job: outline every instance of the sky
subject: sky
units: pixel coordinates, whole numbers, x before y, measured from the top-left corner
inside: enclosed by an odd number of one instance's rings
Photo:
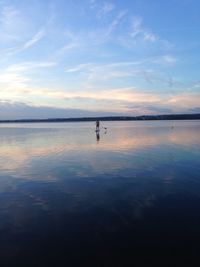
[[[200,23],[199,16],[200,0],[117,0],[113,1],[91,0],[0,0],[0,119],[70,117],[120,115],[132,115],[186,113],[200,113],[200,52]]]

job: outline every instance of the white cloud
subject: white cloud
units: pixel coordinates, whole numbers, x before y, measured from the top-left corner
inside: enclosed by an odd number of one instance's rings
[[[21,45],[6,49],[5,54],[10,55],[24,51],[30,48],[40,41],[45,35],[45,31],[43,30],[38,31],[30,40],[29,40],[22,44]]]
[[[15,73],[7,71],[3,71],[5,72],[1,72],[0,77],[0,93],[4,98],[7,94],[10,96],[17,94],[18,94],[18,90],[21,90],[27,87],[27,83],[28,83],[30,79],[20,73]],[[12,92],[9,91],[11,90]]]
[[[17,16],[18,16],[18,12],[14,7],[10,6],[5,6],[7,7],[4,7],[1,13],[1,17],[0,21],[4,28],[8,30],[13,27],[14,22]]]
[[[30,93],[40,95],[45,95],[50,97],[54,97],[60,99],[70,99],[74,98],[81,99],[86,99],[86,100],[90,99],[97,100],[101,100],[124,101],[128,103],[153,103],[161,101],[161,97],[155,94],[145,93],[140,92],[134,88],[128,88],[130,87],[126,88],[120,88],[110,89],[108,88],[101,91],[101,94],[97,91],[77,91],[70,92],[62,91],[56,90],[58,91],[53,91],[46,88],[35,90]]]
[[[120,10],[115,1],[113,3],[105,1],[87,0],[93,10],[88,10],[88,5],[83,11],[80,18],[80,22],[85,14],[84,11],[92,13],[87,22],[94,22],[92,27],[86,23],[79,27],[72,21],[66,19],[65,24],[61,22],[58,13],[50,26],[40,20],[35,24],[32,19],[20,19],[21,14],[18,10],[12,7],[6,7],[3,11],[0,20],[0,41],[3,40],[3,35],[7,35],[7,39],[20,38],[15,42],[6,44],[6,48],[1,47],[2,51],[6,51],[13,57],[8,57],[9,62],[22,62],[18,64],[14,64],[7,66],[3,66],[7,60],[1,58],[1,62],[3,67],[0,73],[0,94],[4,97],[8,96],[14,99],[14,95],[22,97],[23,91],[30,95],[30,99],[35,98],[35,102],[43,100],[46,104],[50,98],[58,105],[63,102],[63,99],[76,99],[76,107],[83,104],[87,109],[87,99],[94,101],[100,101],[103,109],[103,101],[111,101],[116,110],[118,108],[124,109],[127,103],[135,104],[136,103],[142,104],[151,102],[156,105],[161,102],[165,104],[164,99],[160,95],[144,93],[139,93],[134,87],[144,87],[140,90],[157,90],[160,84],[163,94],[167,87],[175,85],[176,77],[172,77],[166,74],[166,67],[174,66],[178,60],[169,49],[164,48],[164,41],[149,28],[144,24],[145,18],[138,16],[133,16],[131,20],[131,31],[130,28],[130,17],[131,10]],[[47,54],[49,51],[51,61],[43,62],[32,62],[33,58],[42,54],[32,54],[32,49],[35,45],[37,50],[40,41],[45,37],[52,41],[49,47],[47,43]],[[54,67],[56,64],[53,59],[62,61],[59,69],[58,67],[52,77],[48,77],[52,74],[45,72],[45,78],[41,76],[42,70],[37,74],[37,69]],[[166,100],[167,105],[172,106],[180,106],[182,97],[179,95]],[[26,31],[23,35],[17,34],[19,26],[22,21],[28,21]],[[24,62],[23,53],[19,56],[17,53],[28,50],[25,61],[30,60],[29,62]],[[132,87],[132,89],[123,88],[119,90],[111,88],[122,85]],[[59,80],[55,87],[49,82],[50,78]],[[121,40],[128,43],[129,47],[123,47],[119,48]],[[67,68],[63,71],[60,68],[68,62]],[[37,32],[33,33],[33,29],[41,29]],[[38,85],[42,80],[42,86]],[[63,27],[70,29],[66,31]],[[132,48],[131,52],[127,48]],[[82,63],[76,65],[75,62]],[[132,46],[135,42],[136,46]]]
[[[164,62],[171,64],[173,64],[177,62],[177,58],[171,55],[164,55],[163,58]]]
[[[5,98],[6,97],[13,97],[18,96],[26,92],[26,93],[31,91],[29,85],[32,81],[31,76],[31,70],[35,70],[39,68],[47,68],[56,66],[56,62],[25,62],[23,63],[10,65],[5,69],[0,71],[0,93],[1,97]]]
[[[108,2],[104,2],[102,6],[101,8],[100,6],[97,16],[99,18],[101,18],[105,16],[109,13],[113,11],[115,9],[115,5],[112,3]]]
[[[93,65],[90,63],[84,63],[86,64],[81,64],[76,66],[72,68],[66,69],[66,72],[78,72],[84,70],[88,70],[88,67]]]
[[[178,108],[186,109],[186,110],[190,108],[197,107],[199,107],[200,105],[200,93],[184,92],[185,93],[176,94],[170,97],[167,102],[169,105],[175,108],[180,107]]]
[[[94,9],[96,6],[96,0],[89,0],[89,5],[91,9]]]
[[[149,42],[154,42],[159,39],[159,37],[151,32],[151,31],[143,27],[143,18],[139,16],[133,16],[132,19],[131,25],[131,29],[130,36],[135,40],[141,40]]]
[[[38,31],[30,40],[29,40],[21,47],[22,48],[18,50],[22,51],[25,50],[31,47],[38,42],[45,36],[45,31],[43,30]]]
[[[87,87],[90,86],[88,83],[94,83],[102,84],[102,82],[110,80],[114,80],[118,78],[134,76],[138,74],[141,71],[135,67],[137,67],[143,63],[138,61],[136,61],[130,62],[132,61],[128,61],[126,62],[119,62],[104,64],[86,63],[82,64],[69,68],[66,69],[66,72],[71,73],[76,72],[80,72],[84,74],[84,77],[82,77],[82,80],[88,84],[83,85]]]
[[[110,24],[108,27],[106,34],[107,36],[111,34],[119,24],[124,17],[127,13],[127,12],[125,9],[124,11],[120,11],[116,17]]]
[[[134,38],[141,32],[141,26],[143,19],[141,17],[135,16],[132,18],[131,33],[131,37]]]
[[[169,77],[163,74],[164,73],[159,73],[153,69],[148,67],[148,64],[153,62],[154,59],[150,58],[145,60],[137,61],[126,61],[116,62],[104,64],[86,63],[68,67],[65,71],[70,74],[75,73],[81,75],[81,79],[82,87],[95,90],[103,90],[108,84],[113,83],[114,87],[119,81],[121,85],[122,80],[126,82],[127,81],[130,86],[134,86],[133,82],[130,82],[130,79],[134,78],[138,80],[142,81],[148,84],[152,84],[159,83],[165,86],[169,86]],[[174,80],[170,80],[171,87],[174,83]]]
[[[6,6],[4,7],[3,7],[2,11],[0,14],[0,39],[2,43],[4,43],[15,40],[18,40],[19,38],[18,33],[17,35],[18,30],[18,26],[21,25],[22,21],[22,18],[20,18],[20,15],[18,10],[11,6]]]
[[[160,56],[153,59],[152,62],[153,63],[154,63],[158,64],[162,66],[162,65],[173,66],[177,63],[178,59],[176,56],[170,54],[167,54]]]
[[[7,72],[24,72],[32,69],[45,68],[53,67],[57,65],[57,63],[55,62],[23,62],[25,63],[15,64],[14,64],[10,66],[7,68],[6,69]]]
[[[153,42],[157,40],[157,36],[149,32],[144,32],[144,40],[147,41]]]
[[[127,11],[123,10],[125,11],[120,11],[111,21],[106,27],[96,27],[95,30],[83,30],[85,31],[74,32],[70,30],[66,30],[65,33],[66,40],[66,44],[62,47],[56,52],[57,56],[61,56],[62,55],[67,51],[74,49],[80,51],[81,49],[85,49],[89,50],[90,48],[94,48],[94,47],[103,45],[107,43],[113,38],[114,38],[113,33],[117,28],[117,27],[121,22],[127,13]]]

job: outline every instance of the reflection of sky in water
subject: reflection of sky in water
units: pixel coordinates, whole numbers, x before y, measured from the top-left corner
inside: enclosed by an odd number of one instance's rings
[[[13,127],[2,127],[0,134],[1,147],[0,154],[0,160],[1,173],[18,177],[19,178],[35,180],[36,179],[43,180],[60,179],[60,171],[67,178],[68,176],[85,177],[89,177],[97,175],[120,175],[126,177],[132,177],[138,172],[146,171],[151,171],[156,168],[165,167],[169,165],[172,169],[174,164],[181,164],[186,161],[194,165],[198,158],[199,144],[199,134],[200,124],[197,122],[189,122],[184,126],[184,122],[166,122],[166,125],[161,123],[155,122],[151,123],[147,122],[118,123],[119,127],[114,123],[106,123],[108,131],[102,130],[100,134],[100,140],[96,140],[93,123],[67,124],[59,124],[37,125],[25,125]],[[170,124],[178,125],[172,128]]]
[[[35,234],[39,228],[47,234],[46,223],[49,222],[49,227],[54,225],[62,230],[63,223],[69,220],[73,224],[76,219],[89,223],[93,220],[98,219],[94,223],[96,234],[116,233],[124,227],[135,229],[132,225],[138,221],[145,223],[150,210],[156,212],[163,198],[171,201],[171,197],[183,196],[183,200],[188,197],[200,199],[199,173],[200,169],[200,122],[196,121],[167,121],[163,122],[105,122],[101,124],[109,129],[102,129],[98,141],[94,129],[94,123],[40,124],[0,125],[0,166],[1,170],[0,177],[0,231],[5,233],[8,249],[14,251],[19,246],[8,241],[14,237],[18,238],[20,234],[27,235]],[[66,232],[77,228],[69,223]],[[22,244],[22,251],[26,242]],[[176,198],[175,203],[179,203]],[[77,229],[82,229],[80,225]]]

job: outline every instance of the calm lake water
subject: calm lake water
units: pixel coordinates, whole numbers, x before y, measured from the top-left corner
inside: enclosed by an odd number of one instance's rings
[[[73,266],[89,267],[129,266],[200,266],[200,121],[151,121],[147,122],[105,122],[100,125],[108,130],[102,128],[98,137],[95,132],[94,123],[7,124],[0,124],[0,266]]]

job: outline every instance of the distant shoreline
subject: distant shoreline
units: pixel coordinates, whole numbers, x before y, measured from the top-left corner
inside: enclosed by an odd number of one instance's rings
[[[153,115],[133,116],[119,116],[89,117],[69,118],[58,118],[38,119],[26,119],[6,120],[0,120],[0,123],[36,123],[65,122],[86,122],[99,120],[102,121],[139,121],[160,120],[200,120],[200,114],[173,114],[169,115],[165,114],[167,115]]]

